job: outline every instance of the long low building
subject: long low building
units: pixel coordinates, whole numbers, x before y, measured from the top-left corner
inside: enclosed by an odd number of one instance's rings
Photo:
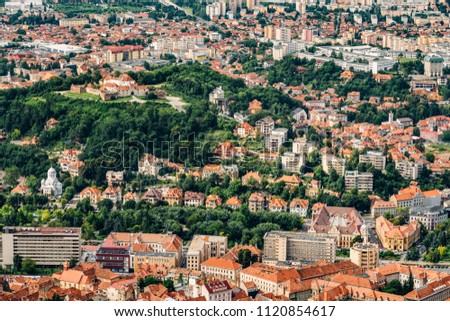
[[[42,267],[59,267],[65,262],[74,259],[79,260],[81,253],[80,241],[81,239],[81,228],[39,227],[4,227],[1,234],[2,264],[3,268],[11,268],[14,264],[14,257],[18,255],[23,259],[31,259],[36,262],[36,265]]]
[[[313,263],[319,260],[330,262],[334,262],[336,259],[336,243],[333,236],[313,234],[304,232],[296,232],[270,231],[264,237],[264,255],[263,262],[267,264],[275,264],[279,262],[291,261],[303,263]]]

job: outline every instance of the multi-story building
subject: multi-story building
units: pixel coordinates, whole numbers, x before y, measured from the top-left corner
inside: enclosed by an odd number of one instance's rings
[[[125,46],[115,46],[109,48],[106,54],[106,61],[109,63],[142,59],[144,58],[144,50],[143,46],[138,45],[138,46],[127,45]]]
[[[308,232],[323,235],[330,235],[334,237],[338,247],[342,247],[349,248],[353,239],[359,235],[361,235],[360,229],[362,225],[362,219],[356,208],[344,207],[337,207],[323,206],[313,217],[311,226]]]
[[[279,149],[283,143],[287,141],[288,132],[288,128],[276,128],[272,130],[271,130],[269,135],[267,137],[266,135],[265,144],[266,149],[270,152],[276,153]]]
[[[399,171],[403,178],[407,179],[411,179],[413,180],[417,179],[419,175],[423,168],[423,164],[420,162],[415,162],[407,160],[400,159],[395,161],[395,168]]]
[[[303,232],[294,232],[272,231],[265,234],[264,239],[264,252],[263,263],[269,264],[271,263],[275,264],[278,262],[294,261],[304,263],[314,263],[319,260],[330,262],[334,262],[336,258],[336,244],[333,236],[319,235]]]
[[[275,40],[283,42],[290,42],[291,40],[291,29],[286,27],[279,27],[275,28]]]
[[[164,196],[164,199],[168,204],[170,206],[182,205],[183,203],[183,191],[179,188],[169,188]]]
[[[80,194],[80,200],[82,200],[88,198],[91,204],[95,205],[102,200],[102,191],[95,187],[88,187],[81,191]]]
[[[379,238],[384,248],[394,251],[406,251],[419,239],[420,235],[420,224],[416,221],[410,222],[409,224],[401,226],[395,226],[383,216],[381,216],[376,219],[376,231]]]
[[[205,282],[202,287],[202,296],[204,296],[207,301],[232,301],[232,289],[227,281],[213,280],[214,281]]]
[[[431,55],[433,56],[426,56],[424,59],[424,75],[428,77],[442,77],[443,75],[444,60],[443,58],[436,55]]]
[[[437,190],[422,191],[416,182],[411,182],[410,186],[401,190],[396,194],[391,196],[390,200],[394,202],[398,208],[403,207],[409,208],[411,209],[425,207],[437,207],[441,205],[442,198],[441,193]]]
[[[450,297],[450,276],[446,276],[440,280],[435,281],[425,285],[422,287],[414,290],[405,295],[406,300],[413,301],[447,301]]]
[[[268,210],[271,212],[284,212],[288,209],[287,208],[288,203],[282,199],[277,197],[273,197],[275,198],[271,198],[268,205]]]
[[[202,263],[212,257],[222,257],[226,254],[228,238],[224,236],[195,235],[190,243],[186,256],[186,266],[188,269],[200,271]]]
[[[250,211],[254,212],[258,211],[267,209],[267,201],[266,197],[263,193],[257,192],[251,194],[248,200],[248,206]]]
[[[337,157],[331,154],[326,153],[322,153],[322,167],[324,171],[328,174],[330,173],[331,169],[335,169],[339,176],[344,176],[345,172],[345,160],[346,159]]]
[[[203,193],[200,193],[187,191],[187,192],[184,193],[184,205],[187,206],[192,206],[196,207],[203,206],[205,198]]]
[[[101,268],[108,269],[112,271],[119,272],[128,273],[132,266],[130,262],[130,245],[122,245],[116,244],[112,238],[106,238],[102,245],[99,248],[96,254],[96,261]]]
[[[363,242],[354,244],[350,250],[350,258],[351,262],[356,264],[364,271],[376,268],[379,263],[379,250],[378,245],[373,243],[369,243],[369,231],[367,225],[363,224],[361,227],[361,234],[363,238]]]
[[[138,165],[138,173],[145,175],[153,176],[157,176],[158,175],[160,170],[163,166],[163,165],[162,161],[151,154],[144,154],[142,158],[139,160]]]
[[[369,172],[347,171],[345,173],[345,187],[347,191],[349,191],[353,189],[357,189],[359,192],[368,191],[373,191],[373,174]]]
[[[285,152],[281,157],[282,168],[284,171],[288,171],[292,172],[299,173],[301,168],[304,164],[304,155],[302,154],[295,154],[292,152]]]
[[[386,156],[384,156],[382,152],[374,151],[368,151],[367,153],[359,156],[359,162],[362,163],[368,163],[373,165],[373,167],[377,169],[382,171],[385,169],[386,163]]]
[[[59,21],[59,25],[63,27],[78,27],[83,26],[87,24],[89,24],[89,20],[86,18],[80,18],[74,17],[72,18],[68,18],[60,19]]]
[[[3,227],[1,236],[2,244],[2,266],[8,269],[14,265],[14,257],[17,255],[24,259],[28,258],[36,262],[36,265],[40,267],[59,267],[65,262],[74,259],[79,260],[81,253],[80,240],[81,242],[81,228],[39,227]]]
[[[396,213],[397,207],[396,203],[393,201],[375,200],[371,207],[371,214],[373,218],[383,215],[387,213],[394,215]]]
[[[273,119],[269,116],[268,116],[256,121],[256,128],[259,132],[261,135],[266,136],[270,134],[275,127],[275,124]]]
[[[350,252],[350,261],[358,265],[363,271],[377,267],[379,263],[379,249],[377,244],[371,243],[356,243],[351,247]]]
[[[429,208],[423,207],[425,208],[416,208],[411,210],[409,217],[410,221],[417,221],[424,225],[426,229],[430,231],[435,229],[437,225],[447,221],[448,217],[448,212],[440,207],[435,207]]]
[[[132,256],[134,263],[133,267],[134,271],[138,271],[142,264],[151,265],[163,266],[167,268],[178,267],[178,262],[177,253],[173,252],[149,252],[132,252]]]
[[[128,271],[133,268],[139,267],[141,263],[178,266],[181,262],[182,250],[182,239],[176,235],[171,233],[163,234],[141,233],[133,233],[111,232],[100,247],[96,259],[101,267],[112,270],[122,272]]]
[[[260,263],[256,263],[242,270],[241,273],[240,280],[241,288],[245,288],[245,283],[249,282],[253,282],[256,287],[263,292],[272,293],[276,295],[283,294],[283,283],[292,279],[298,279],[300,275],[297,269],[291,268],[282,268],[265,264]]]
[[[239,286],[239,279],[240,273],[242,269],[242,265],[232,260],[221,258],[212,257],[202,263],[201,264],[201,272],[205,273],[208,276],[213,276],[219,279],[225,279]]]
[[[306,217],[308,213],[309,205],[309,200],[305,199],[302,199],[294,198],[290,203],[289,207],[290,213],[295,213],[299,215],[301,217]]]

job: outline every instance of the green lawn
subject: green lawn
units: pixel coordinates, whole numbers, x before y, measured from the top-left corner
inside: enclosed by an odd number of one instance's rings
[[[399,63],[405,63],[417,60],[416,58],[400,58],[398,59]]]
[[[428,151],[439,154],[442,153],[450,153],[450,145],[448,145],[440,143],[433,143],[425,146],[427,153]]]
[[[192,8],[186,7],[182,7],[188,14],[193,15],[193,12]]]

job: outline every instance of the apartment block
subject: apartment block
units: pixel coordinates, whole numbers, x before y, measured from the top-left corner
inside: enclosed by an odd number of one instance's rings
[[[386,156],[384,156],[382,152],[373,151],[369,151],[365,154],[359,156],[359,162],[362,163],[367,163],[371,164],[377,169],[382,171],[385,169],[386,163]]]
[[[314,263],[319,260],[330,262],[334,262],[336,258],[336,243],[333,236],[320,235],[303,232],[270,231],[264,237],[264,252],[263,263],[269,264],[272,263],[276,264],[277,262],[294,261],[305,263],[305,262]]]
[[[301,167],[304,165],[304,155],[302,154],[295,154],[292,152],[285,152],[281,157],[282,169],[285,171],[296,172],[296,173],[300,172]]]
[[[79,260],[81,252],[80,248],[81,232],[81,228],[64,228],[42,227],[4,227],[1,234],[2,244],[2,253],[3,267],[8,268],[14,266],[14,256],[19,255],[23,259],[27,258],[35,261],[37,266],[46,267],[59,267],[65,262],[73,258]]]
[[[328,174],[331,172],[331,169],[335,169],[339,176],[344,176],[345,172],[345,159],[337,157],[331,154],[326,153],[322,153],[322,167],[324,171]]]
[[[86,18],[77,18],[73,17],[75,18],[68,18],[60,19],[59,21],[59,25],[63,27],[78,27],[86,25],[84,24],[89,24],[89,20]]]
[[[349,191],[356,188],[359,192],[368,191],[373,191],[373,174],[368,172],[348,171],[345,174],[345,187],[347,191]]]
[[[415,162],[406,160],[399,160],[395,162],[395,168],[399,171],[403,178],[408,179],[413,179],[413,180],[417,179],[423,167],[423,164],[419,162]]]
[[[226,254],[228,238],[223,236],[196,235],[195,234],[189,246],[186,256],[186,266],[188,269],[200,271],[201,269],[201,264],[212,257],[222,257]]]
[[[351,262],[357,264],[364,271],[378,267],[379,261],[379,250],[377,244],[369,243],[363,242],[365,243],[358,243],[353,246],[350,250],[350,258]]]
[[[128,45],[124,46],[118,46],[110,47],[106,54],[107,62],[110,63],[133,60],[142,59],[144,58],[144,50],[143,46],[137,46]]]

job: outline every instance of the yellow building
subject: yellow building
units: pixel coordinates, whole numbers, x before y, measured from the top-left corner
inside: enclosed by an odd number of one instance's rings
[[[383,216],[381,216],[376,219],[376,231],[379,238],[384,248],[395,251],[405,251],[409,249],[420,237],[420,227],[418,222],[414,221],[406,225],[400,226],[395,226]]]

